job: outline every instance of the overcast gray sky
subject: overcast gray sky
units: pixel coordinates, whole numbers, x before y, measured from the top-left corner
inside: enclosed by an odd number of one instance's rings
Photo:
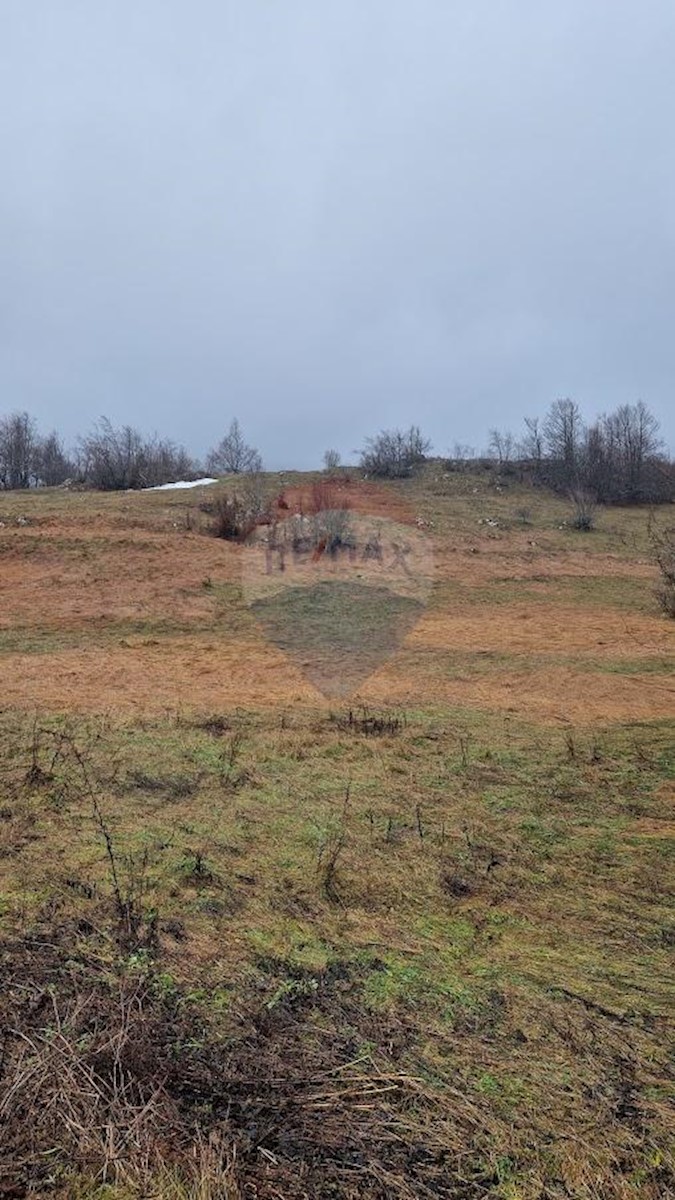
[[[0,0],[0,412],[24,407],[71,439],[101,414],[163,433],[202,453],[236,414],[271,466],[315,466],[329,444],[347,454],[379,427],[418,421],[442,453],[458,441],[483,447],[489,425],[515,426],[559,396],[575,397],[589,414],[642,397],[657,414],[670,445],[675,444],[675,8],[673,0],[183,0]]]

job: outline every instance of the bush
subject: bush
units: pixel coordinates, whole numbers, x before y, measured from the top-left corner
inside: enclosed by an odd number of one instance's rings
[[[213,536],[230,541],[244,541],[253,531],[257,525],[268,522],[270,518],[269,505],[265,498],[263,490],[258,480],[253,477],[236,490],[222,495],[214,502],[208,502],[202,506],[202,510],[211,513],[214,518],[211,528]]]
[[[55,431],[50,434],[37,440],[33,455],[33,472],[36,486],[57,487],[77,475],[77,468],[68,456],[58,435]]]
[[[658,529],[652,520],[649,529],[651,543],[655,559],[659,569],[661,578],[660,583],[656,590],[656,596],[662,610],[668,617],[675,619],[675,527],[662,530]]]
[[[212,527],[213,535],[219,538],[232,541],[244,540],[250,533],[255,525],[255,521],[251,520],[239,497],[235,494],[220,497],[214,504],[214,521]]]
[[[406,432],[399,429],[380,432],[376,437],[368,438],[365,447],[361,453],[361,468],[370,475],[387,478],[402,478],[410,475],[414,467],[425,461],[431,447],[431,442],[423,436],[418,426],[411,426]]]
[[[196,466],[184,449],[167,440],[154,437],[144,439],[139,431],[128,425],[116,429],[107,418],[102,418],[92,433],[80,441],[81,474],[86,482],[96,489],[114,491],[145,488],[196,477],[198,473]]]
[[[571,524],[574,529],[587,532],[593,530],[595,523],[595,514],[597,503],[593,494],[583,489],[576,489],[569,495],[574,505],[574,513]]]

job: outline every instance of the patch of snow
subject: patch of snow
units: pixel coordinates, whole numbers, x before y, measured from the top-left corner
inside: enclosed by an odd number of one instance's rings
[[[187,489],[209,485],[216,483],[217,479],[207,477],[191,481],[181,481],[165,484],[143,489],[141,490],[148,491]]]

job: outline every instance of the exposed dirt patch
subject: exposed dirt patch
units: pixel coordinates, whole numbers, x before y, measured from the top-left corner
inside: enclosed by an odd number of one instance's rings
[[[323,477],[314,483],[296,484],[281,489],[276,502],[277,513],[281,516],[296,513],[310,513],[326,509],[337,509],[344,508],[364,515],[384,518],[406,524],[415,524],[416,518],[411,506],[398,489],[371,482],[351,479],[347,476]]]

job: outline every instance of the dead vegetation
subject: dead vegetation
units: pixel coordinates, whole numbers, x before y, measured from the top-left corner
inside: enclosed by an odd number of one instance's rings
[[[675,619],[675,528],[659,528],[652,518],[650,525],[650,534],[652,549],[660,574],[660,581],[656,591],[657,599],[662,610],[666,616]]]
[[[214,500],[204,500],[200,506],[200,511],[212,517],[210,530],[214,537],[233,542],[244,542],[259,524],[267,523],[270,518],[270,508],[263,489],[256,476],[246,476],[236,487],[221,494]]]
[[[361,709],[349,708],[346,712],[329,714],[328,722],[338,729],[367,737],[393,736],[402,730],[405,726],[405,713],[374,713],[364,705]]]
[[[548,1177],[547,1196],[640,1196],[647,1200],[664,1200],[675,1182],[658,1129],[658,1101],[645,1108],[638,1041],[631,1046],[615,1016],[561,991],[543,999],[537,1025],[524,1024],[519,994],[488,990],[478,1006],[459,1007],[438,1049],[438,1064],[446,1054],[456,1063],[452,1078],[441,1082],[424,1054],[414,1013],[372,1014],[362,1004],[359,972],[337,963],[323,972],[292,969],[282,962],[267,961],[264,987],[219,1029],[199,1002],[172,983],[151,963],[114,968],[77,949],[65,931],[51,928],[0,946],[3,973],[0,1195],[80,1195],[86,1182],[92,1197],[104,1183],[126,1196],[277,1197],[337,1196],[370,1200],[507,1196],[510,1181],[528,1174],[533,1183],[519,1194],[535,1197],[541,1171]],[[528,1062],[543,1040],[559,1061],[546,1082],[549,1110],[536,1112],[527,1096]],[[511,1042],[510,1072],[504,1075],[491,1048],[496,1039]],[[586,1127],[593,1145],[580,1154],[575,1129]],[[561,1064],[577,1064],[567,1080]]]

